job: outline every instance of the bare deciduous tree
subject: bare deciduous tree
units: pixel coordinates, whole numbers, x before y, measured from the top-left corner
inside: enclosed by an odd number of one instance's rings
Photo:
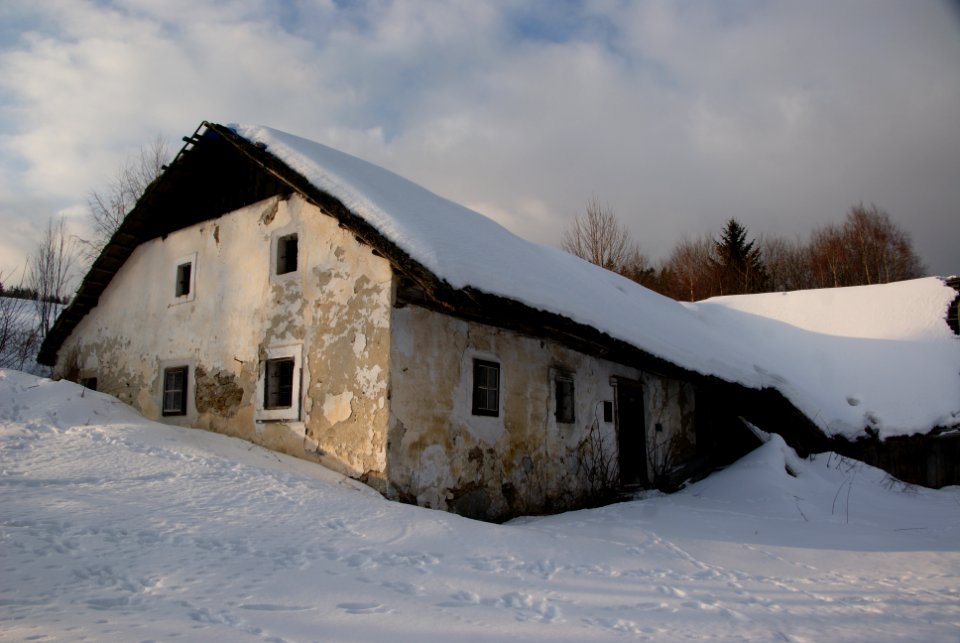
[[[894,223],[887,212],[879,209],[874,205],[867,209],[862,203],[849,210],[844,226],[853,257],[853,271],[858,281],[863,284],[887,283],[922,276],[924,269],[922,263],[913,250],[909,234]]]
[[[842,226],[828,225],[813,232],[809,246],[809,259],[815,282],[813,287],[835,287],[886,283],[923,276],[925,268],[914,250],[909,234],[892,221],[888,213],[872,205],[869,209],[860,204],[851,208]]]
[[[770,288],[775,291],[785,291],[806,289],[814,287],[814,281],[807,246],[798,239],[792,241],[782,237],[768,237],[760,240],[760,246],[768,275]]]
[[[4,295],[4,289],[0,287],[0,368],[23,369],[28,360],[35,354],[37,347],[37,334],[30,309],[31,301],[20,297],[13,297]]]
[[[631,254],[629,255],[624,264],[618,272],[622,275],[635,282],[648,288],[656,290],[658,287],[659,278],[656,269],[647,256],[635,247]]]
[[[59,307],[66,299],[68,283],[74,258],[73,249],[73,239],[66,231],[64,218],[50,219],[42,236],[29,260],[28,277],[28,286],[36,292],[35,302],[38,316],[38,330],[41,340],[46,335],[52,325]]]
[[[88,198],[89,221],[93,231],[93,239],[82,241],[84,258],[88,261],[95,259],[148,187],[162,172],[168,157],[167,143],[158,135],[151,144],[140,148],[138,156],[128,159],[117,171],[114,177],[105,189],[91,192]]]
[[[584,214],[576,218],[564,232],[561,241],[561,249],[603,268],[622,274],[632,259],[636,260],[639,250],[631,238],[629,232],[619,221],[610,207],[600,204],[596,198],[592,198],[588,203]]]
[[[813,287],[826,288],[852,285],[848,276],[847,260],[844,235],[842,227],[834,224],[830,224],[812,231],[808,248],[809,260],[814,279]]]
[[[674,248],[661,267],[661,293],[679,300],[696,301],[713,295],[717,289],[711,255],[714,243],[709,234],[697,239],[683,238]]]

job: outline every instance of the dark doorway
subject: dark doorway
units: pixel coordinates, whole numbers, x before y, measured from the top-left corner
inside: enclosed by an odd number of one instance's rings
[[[643,397],[643,389],[639,382],[627,380],[616,380],[616,424],[618,439],[620,481],[622,485],[648,485]]]

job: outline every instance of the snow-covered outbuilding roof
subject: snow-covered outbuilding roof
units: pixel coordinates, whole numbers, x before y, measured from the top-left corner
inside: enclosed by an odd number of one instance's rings
[[[960,423],[960,343],[943,320],[956,292],[935,278],[882,286],[716,299],[694,304],[679,303],[559,250],[523,240],[485,216],[461,206],[387,170],[321,144],[266,127],[245,125],[221,126],[205,122],[159,181],[148,191],[89,274],[75,302],[58,323],[41,351],[41,360],[51,363],[65,337],[95,303],[110,277],[138,243],[276,192],[298,191],[317,203],[381,252],[435,299],[468,316],[481,313],[485,307],[497,308],[501,319],[534,311],[544,315],[535,321],[576,342],[597,346],[612,359],[626,358],[631,350],[666,368],[718,378],[754,389],[775,388],[828,434],[856,435],[869,426],[882,436],[919,432]],[[170,221],[171,203],[187,192],[203,204],[188,221]],[[232,177],[229,172],[257,174],[259,183]],[[176,181],[193,181],[191,191],[170,187]],[[246,193],[217,200],[218,191],[242,191]],[[234,152],[209,152],[226,141]],[[211,162],[222,168],[211,176]]]

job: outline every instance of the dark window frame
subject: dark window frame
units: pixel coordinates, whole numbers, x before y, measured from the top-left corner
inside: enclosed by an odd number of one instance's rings
[[[575,389],[574,378],[571,374],[563,373],[558,373],[554,378],[555,416],[557,423],[567,424],[571,424],[575,423]]]
[[[605,423],[612,423],[614,420],[614,406],[612,401],[603,401],[603,419]]]
[[[298,233],[293,233],[277,238],[276,247],[275,274],[282,275],[292,273],[298,271]]]
[[[501,367],[498,362],[480,359],[473,359],[472,414],[478,416],[499,417],[500,407],[500,373]]]
[[[188,261],[178,264],[176,269],[175,296],[179,298],[189,296],[191,291],[192,261]]]
[[[188,366],[167,367],[163,371],[161,406],[163,416],[182,416],[187,414],[188,385],[189,383]],[[179,374],[180,382],[175,381]]]
[[[286,356],[266,360],[264,368],[263,410],[284,410],[293,408],[294,404],[293,394],[294,388],[294,379],[296,375],[296,359],[292,356]]]

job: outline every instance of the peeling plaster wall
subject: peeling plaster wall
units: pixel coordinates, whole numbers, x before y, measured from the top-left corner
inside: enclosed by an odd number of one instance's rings
[[[618,377],[643,384],[648,457],[654,445],[667,440],[693,448],[693,397],[690,385],[662,379],[610,361],[594,358],[551,341],[531,338],[512,331],[457,319],[413,305],[394,308],[392,322],[390,427],[388,445],[388,496],[426,506],[492,520],[528,513],[557,511],[584,504],[597,481],[590,479],[590,464],[600,457],[615,469],[618,455],[617,424],[603,421],[603,401],[614,401],[613,381]],[[473,359],[491,360],[500,363],[500,417],[472,415]],[[571,424],[556,422],[554,376],[560,372],[574,375],[575,421]],[[651,481],[655,463],[648,462]]]
[[[649,482],[655,484],[669,476],[674,468],[696,457],[695,408],[694,386],[689,383],[647,374],[644,378],[644,403],[646,430],[647,469]]]
[[[389,324],[394,282],[390,266],[328,216],[296,195],[288,199],[275,197],[140,245],[113,279],[97,306],[84,318],[61,349],[54,373],[67,377],[98,377],[98,388],[136,406],[145,416],[170,423],[199,427],[241,437],[276,450],[319,461],[382,488],[386,465],[387,381],[389,370]],[[299,419],[263,422],[261,365],[271,351],[295,352],[302,370]],[[179,365],[189,366],[187,415],[161,417],[162,368]],[[277,237],[298,234],[298,270],[284,275],[274,275]],[[189,297],[175,297],[176,264],[183,259],[193,260],[193,287]]]

